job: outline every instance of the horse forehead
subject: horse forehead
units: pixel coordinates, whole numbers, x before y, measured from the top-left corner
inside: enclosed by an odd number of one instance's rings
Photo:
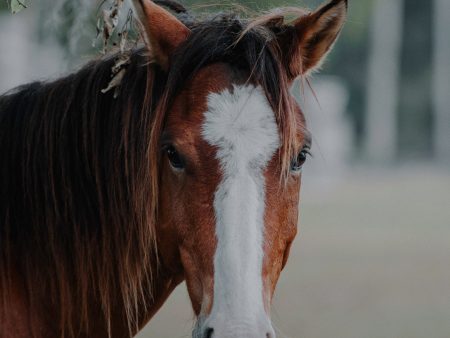
[[[232,88],[226,89],[216,93],[210,93],[207,98],[207,109],[204,114],[204,120],[202,128],[202,137],[210,144],[218,147],[219,157],[230,156],[251,161],[256,159],[263,163],[269,161],[273,154],[279,147],[279,135],[274,112],[261,88],[253,85],[233,85]]]

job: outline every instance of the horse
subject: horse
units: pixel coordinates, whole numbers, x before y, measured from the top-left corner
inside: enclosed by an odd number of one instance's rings
[[[73,73],[57,80],[31,83],[9,91],[0,97],[0,338],[131,337],[150,321],[177,285],[185,281],[196,320],[192,334],[193,338],[275,338],[270,316],[270,308],[278,278],[286,264],[297,229],[301,172],[311,147],[311,137],[302,111],[289,90],[296,79],[304,79],[321,65],[343,27],[347,13],[347,0],[333,0],[313,11],[295,8],[274,10],[259,16],[243,18],[233,12],[197,17],[175,1],[132,0],[133,11],[143,35],[143,43],[134,47],[115,92],[104,90],[111,82],[111,71],[121,54],[115,53],[100,57]]]

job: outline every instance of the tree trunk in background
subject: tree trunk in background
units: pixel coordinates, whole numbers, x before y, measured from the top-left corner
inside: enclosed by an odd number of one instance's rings
[[[433,91],[434,111],[434,148],[436,159],[440,162],[450,163],[450,0],[434,0],[434,63]]]
[[[365,153],[364,157],[371,162],[384,164],[393,162],[397,154],[398,120],[397,116],[399,96],[400,73],[404,0],[375,0],[371,31],[371,47],[369,63],[369,74],[367,100]]]

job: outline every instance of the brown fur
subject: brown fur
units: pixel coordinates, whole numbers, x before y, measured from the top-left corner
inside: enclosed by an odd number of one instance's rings
[[[292,26],[270,16],[251,20],[225,14],[201,21],[189,16],[171,0],[168,5],[183,13],[185,20],[166,26],[173,45],[161,44],[166,35],[154,34],[148,39],[157,62],[141,49],[133,51],[118,97],[114,100],[113,93],[100,94],[107,87],[116,55],[92,62],[77,73],[50,83],[34,83],[14,90],[0,97],[0,298],[0,338],[25,337],[126,337],[134,334],[151,318],[176,286],[185,278],[195,313],[210,311],[212,305],[213,275],[212,259],[215,248],[212,199],[221,175],[214,150],[199,138],[207,94],[228,87],[233,83],[251,83],[262,87],[275,113],[282,145],[266,172],[269,208],[265,216],[267,233],[263,274],[267,291],[265,296],[267,307],[296,230],[299,179],[290,176],[290,163],[305,142],[306,129],[302,115],[288,91],[293,78],[291,49],[288,36],[296,33]],[[185,170],[191,176],[178,175],[171,170],[162,150],[165,142],[172,142],[192,162]],[[145,32],[165,32],[156,29],[165,22],[156,20],[154,29],[145,28]],[[200,309],[205,297],[209,297],[206,309]],[[187,32],[183,27],[189,30],[189,34],[180,35],[173,30]],[[176,20],[163,13],[167,20]]]

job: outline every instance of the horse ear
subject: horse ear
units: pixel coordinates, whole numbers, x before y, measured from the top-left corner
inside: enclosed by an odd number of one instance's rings
[[[281,50],[288,53],[284,55],[285,65],[288,71],[288,75],[292,81],[299,76],[307,74],[319,67],[332,47],[341,30],[346,19],[348,2],[347,0],[333,0],[315,11],[301,17],[294,21],[292,29],[287,31],[280,39]]]
[[[137,18],[142,26],[145,40],[157,62],[163,69],[167,70],[169,66],[169,60],[170,56],[179,45],[186,40],[190,33],[189,29],[173,15],[150,0],[132,0],[135,14]]]

